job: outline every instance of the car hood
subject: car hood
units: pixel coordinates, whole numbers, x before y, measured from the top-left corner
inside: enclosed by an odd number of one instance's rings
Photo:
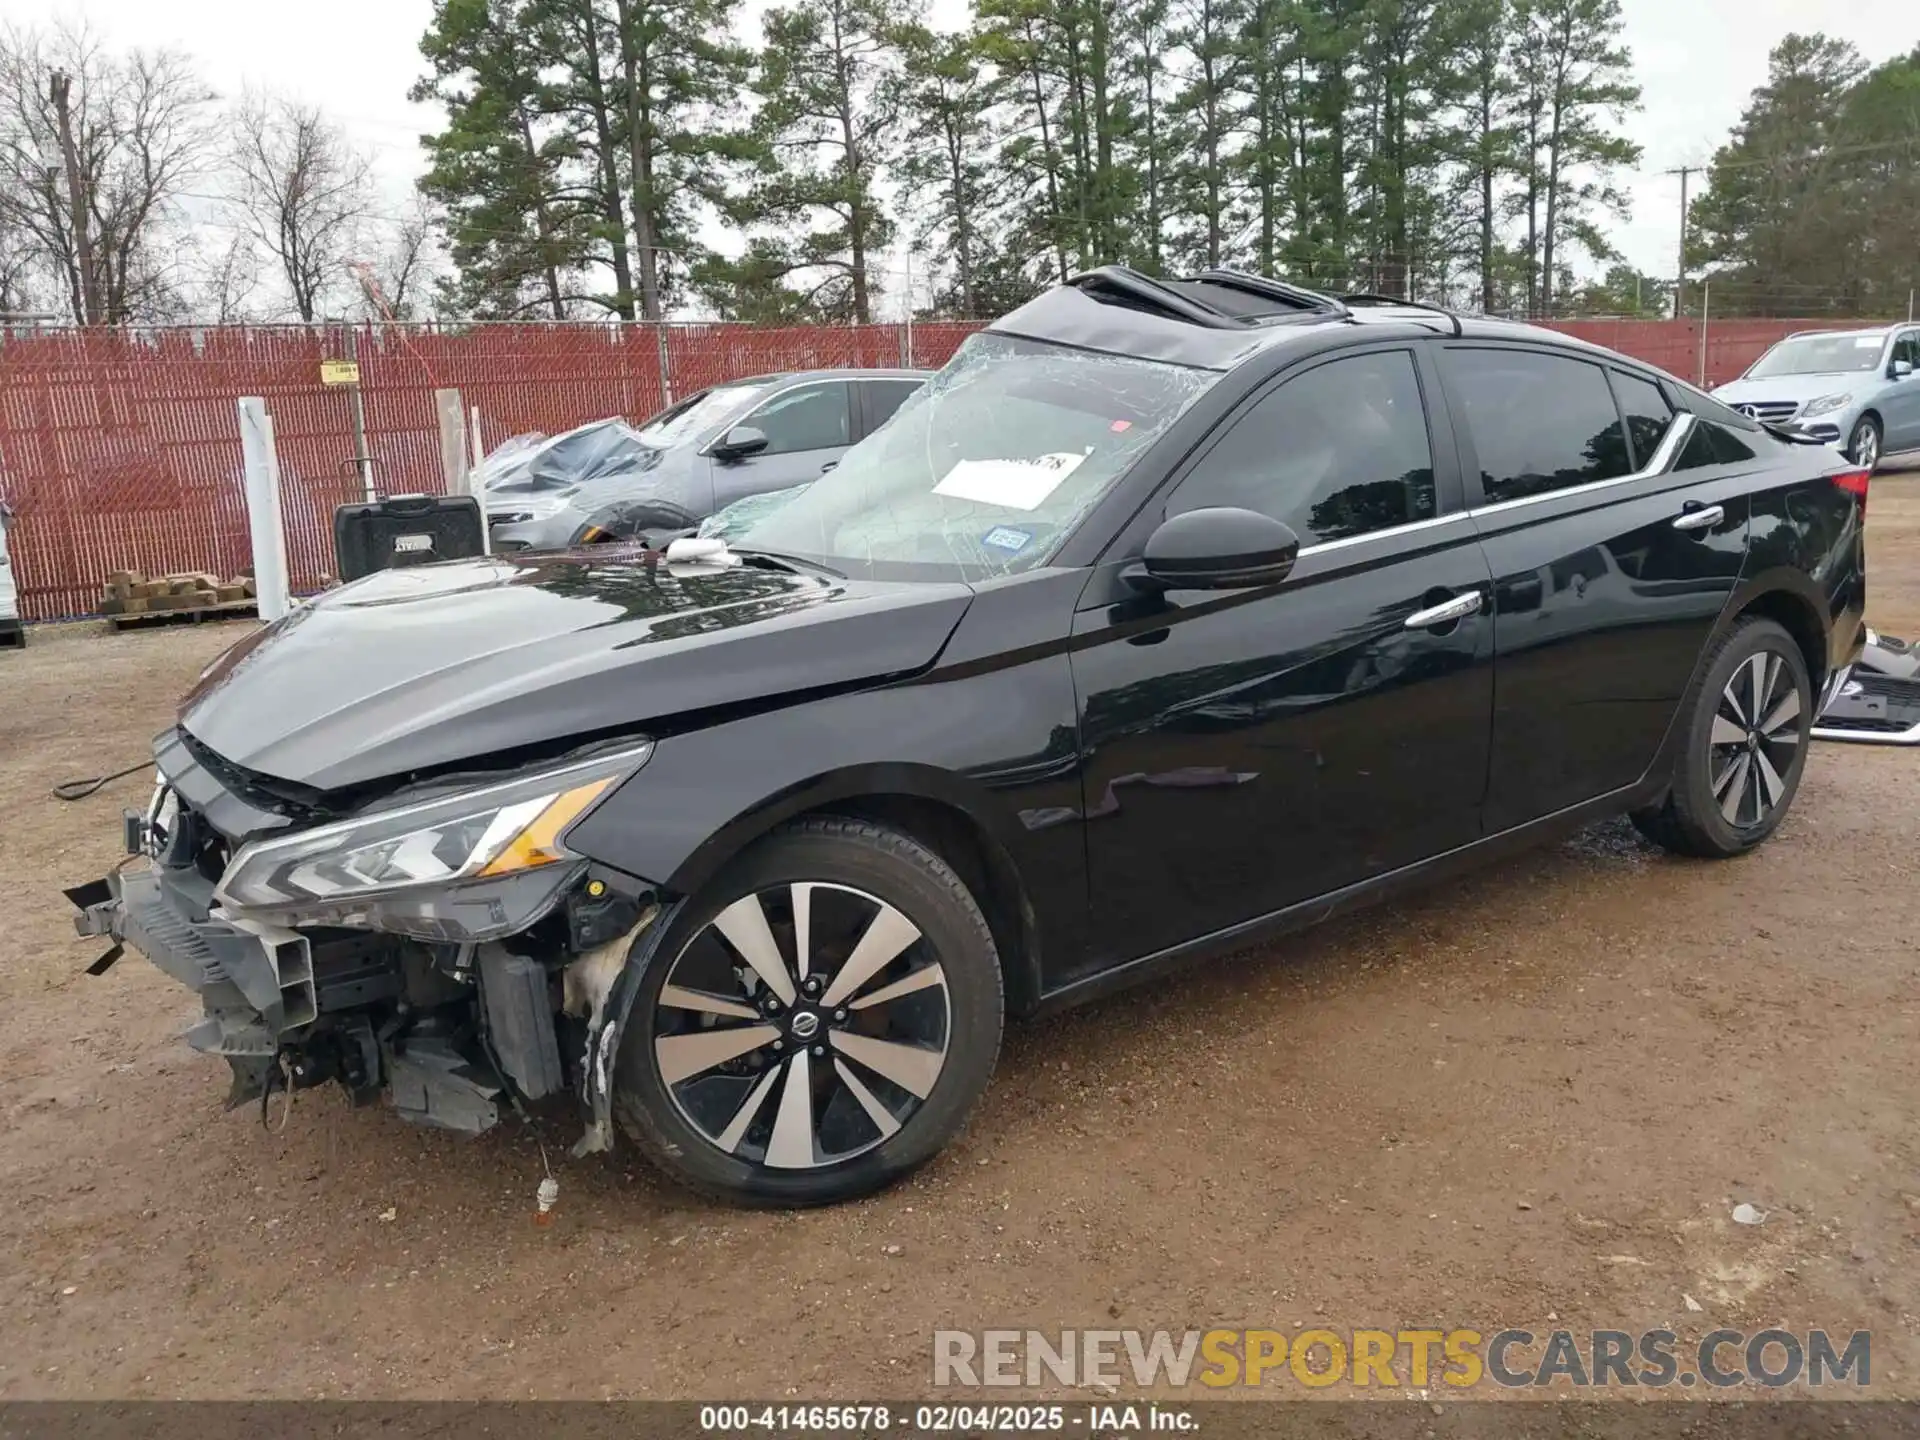
[[[485,559],[384,571],[317,598],[234,647],[208,670],[180,707],[182,727],[217,755],[247,770],[325,792],[465,762],[506,751],[633,731],[692,712],[769,702],[908,673],[933,664],[972,599],[966,585],[856,581],[759,567],[671,566],[624,547],[587,553]]]
[[[1855,392],[1862,386],[1872,386],[1875,377],[1869,372],[1840,372],[1836,373],[1809,373],[1759,378],[1742,378],[1712,391],[1715,398],[1727,404],[1791,401],[1802,402],[1833,394]]]

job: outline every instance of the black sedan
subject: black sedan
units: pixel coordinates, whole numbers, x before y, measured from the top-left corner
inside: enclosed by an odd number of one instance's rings
[[[1639,364],[1556,335],[1400,305],[1336,299],[1225,271],[1167,283],[1107,268],[1050,291],[991,327],[835,469],[725,543],[501,558],[382,573],[323,597],[238,645],[205,676],[158,747],[155,797],[127,832],[149,863],[73,891],[83,931],[132,944],[202,996],[190,1042],[231,1064],[236,1101],[330,1080],[421,1122],[475,1132],[549,1097],[580,1107],[585,1151],[627,1140],[691,1187],[738,1202],[807,1205],[868,1193],[938,1153],[990,1081],[1005,1017],[1066,1003],[1288,930],[1614,812],[1686,855],[1737,857],[1782,824],[1803,776],[1810,722],[1861,646],[1867,477]]]

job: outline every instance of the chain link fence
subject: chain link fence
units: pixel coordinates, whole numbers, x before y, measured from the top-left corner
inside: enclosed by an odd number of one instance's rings
[[[94,613],[104,578],[115,570],[237,572],[251,564],[236,399],[260,395],[274,418],[292,582],[296,590],[314,590],[332,568],[333,506],[361,498],[351,387],[322,383],[322,361],[355,360],[373,485],[385,494],[444,490],[435,390],[456,388],[487,449],[520,432],[556,433],[608,415],[642,420],[674,400],[721,381],[785,369],[941,365],[978,325],[967,321],[840,327],[761,328],[718,324],[543,324],[182,328],[0,332],[0,499],[14,514],[9,540],[24,619],[46,620]],[[1715,383],[1733,377],[1795,323],[1746,320],[1711,324],[1704,352],[1695,321],[1579,320],[1551,325],[1693,379]]]

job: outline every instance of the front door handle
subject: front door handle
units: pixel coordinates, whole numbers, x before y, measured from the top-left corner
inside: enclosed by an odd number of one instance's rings
[[[1457,621],[1478,612],[1484,603],[1483,594],[1478,589],[1463,593],[1445,602],[1414,613],[1405,620],[1404,628],[1410,630],[1428,629]]]
[[[1716,504],[1699,508],[1688,508],[1672,522],[1672,528],[1681,531],[1693,531],[1709,528],[1720,523],[1725,517],[1724,507]]]

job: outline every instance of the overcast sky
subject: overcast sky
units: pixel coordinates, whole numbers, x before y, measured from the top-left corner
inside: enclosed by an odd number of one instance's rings
[[[177,46],[195,56],[206,79],[225,95],[255,84],[321,102],[377,157],[391,206],[397,210],[419,165],[418,134],[433,124],[432,111],[409,103],[405,94],[422,69],[416,45],[431,13],[431,0],[333,0],[322,6],[275,0],[0,0],[0,21],[31,25],[83,17],[116,43]],[[1653,275],[1673,274],[1678,234],[1678,180],[1660,173],[1678,165],[1703,163],[1723,139],[1764,72],[1769,49],[1788,32],[1820,30],[1852,41],[1870,61],[1881,61],[1920,46],[1920,0],[1623,0],[1630,46],[1644,97],[1643,109],[1628,119],[1628,131],[1645,149],[1645,165],[1626,180],[1634,205],[1632,223],[1616,228],[1616,242],[1633,265]],[[935,20],[953,21],[962,11],[961,0],[934,0]],[[748,0],[757,18],[760,0]]]

